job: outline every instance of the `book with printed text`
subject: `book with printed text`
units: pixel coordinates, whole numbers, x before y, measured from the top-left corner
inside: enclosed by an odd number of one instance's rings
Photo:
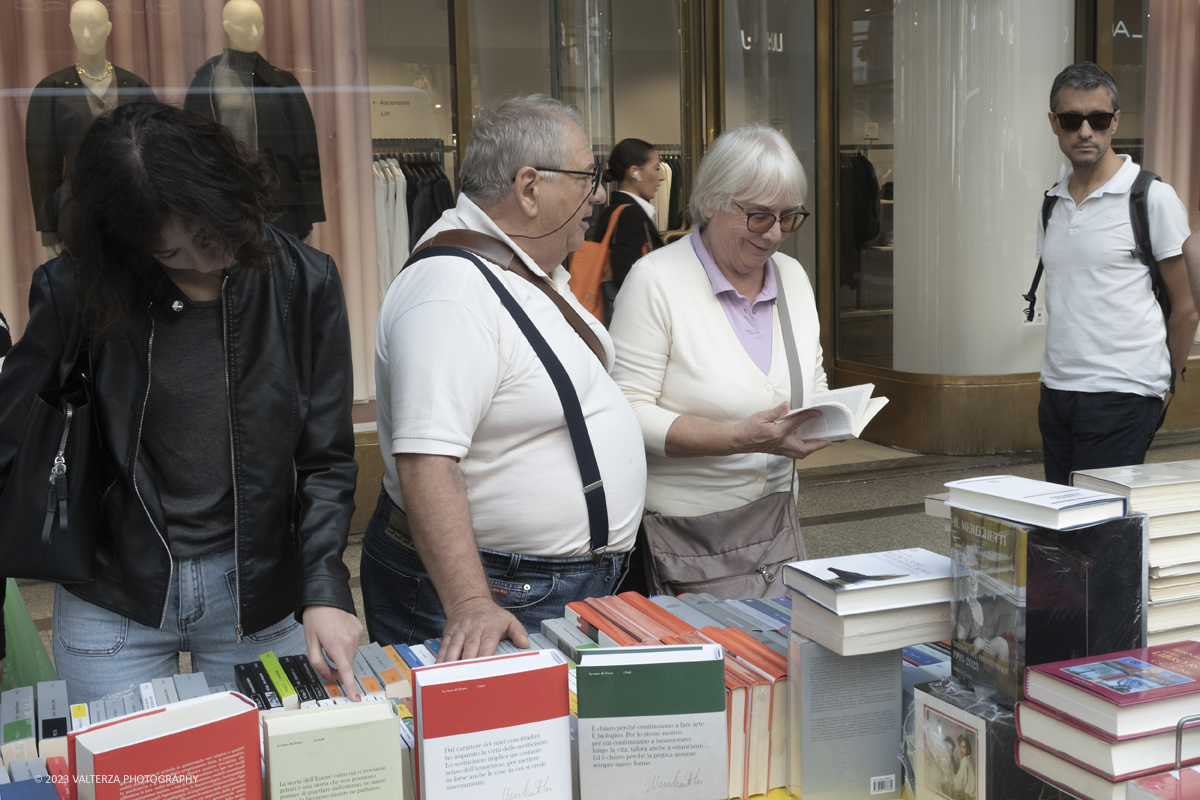
[[[580,785],[582,800],[640,796],[684,800],[723,800],[728,797],[725,674],[723,649],[715,645],[685,645],[681,646],[588,650],[576,671],[578,684]]]
[[[571,800],[572,787],[567,659],[558,650],[541,650],[425,666],[413,670],[413,696],[416,737],[416,782],[421,800],[471,800],[482,797],[537,797],[543,800]]]

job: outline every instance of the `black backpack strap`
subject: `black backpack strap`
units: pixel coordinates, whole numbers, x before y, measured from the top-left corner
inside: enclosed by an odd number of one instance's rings
[[[1025,312],[1026,320],[1032,321],[1035,313],[1036,297],[1036,292],[1044,271],[1042,260],[1039,260],[1029,292],[1022,296],[1030,304]],[[1045,240],[1044,236],[1058,198],[1057,195],[1051,195],[1048,190],[1045,195],[1042,206],[1041,217],[1043,236],[1043,247]]]
[[[591,553],[594,561],[598,562],[608,548],[609,524],[606,496],[591,440],[577,394],[568,374],[558,358],[526,313],[502,283],[475,254],[459,247],[434,245],[420,250],[409,259],[405,267],[430,257],[447,256],[465,258],[475,264],[496,293],[544,365],[559,395],[580,473],[589,520]]]
[[[1135,247],[1132,254],[1139,259],[1149,268],[1152,284],[1152,289],[1163,311],[1164,319],[1169,319],[1171,309],[1170,300],[1160,272],[1157,260],[1154,256],[1150,233],[1147,196],[1150,184],[1161,179],[1157,174],[1143,169],[1138,174],[1130,191],[1130,217],[1135,240]]]

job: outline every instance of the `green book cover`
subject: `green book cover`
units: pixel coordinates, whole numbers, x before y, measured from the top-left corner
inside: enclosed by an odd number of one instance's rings
[[[598,800],[616,797],[650,796],[663,800],[723,800],[726,796],[727,743],[723,649],[715,645],[650,648],[596,649],[583,652],[576,673],[577,680],[580,784],[581,800]]]
[[[952,577],[954,589],[952,605],[952,668],[954,676],[971,686],[995,691],[1014,702],[1022,698],[1022,685],[1025,662],[1027,555],[1031,527],[954,507],[951,516]]]
[[[299,700],[295,689],[289,680],[279,660],[273,651],[269,651],[260,655],[260,660],[266,670],[268,677],[285,708],[295,709],[299,707]]]

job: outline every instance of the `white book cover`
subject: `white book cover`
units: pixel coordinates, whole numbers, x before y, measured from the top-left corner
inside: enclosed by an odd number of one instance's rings
[[[914,699],[915,741],[914,771],[917,799],[968,798],[987,800],[988,753],[986,723],[978,717],[922,691],[916,691]]]
[[[1132,489],[1189,483],[1200,483],[1200,460],[1136,465],[1077,471],[1072,473],[1073,481],[1081,475]],[[1200,490],[1198,490],[1198,497],[1196,505],[1200,507]]]
[[[413,670],[417,752],[417,782],[422,800],[474,800],[478,798],[572,800],[572,786],[569,717],[568,671],[566,657],[556,650],[542,650],[420,667]]]
[[[950,491],[949,505],[956,507],[1026,523],[1064,530],[1127,516],[1127,499],[1117,495],[1007,475],[997,475],[960,480],[944,484]],[[1108,512],[1097,514],[1092,506],[1112,506]]]
[[[843,556],[788,563],[784,569],[784,584],[837,613],[872,611],[920,604],[948,602],[952,599],[951,562],[948,557],[920,548]],[[912,589],[921,584],[928,584],[928,597],[919,598],[910,591],[890,592],[891,598],[875,600],[873,596],[898,587]]]

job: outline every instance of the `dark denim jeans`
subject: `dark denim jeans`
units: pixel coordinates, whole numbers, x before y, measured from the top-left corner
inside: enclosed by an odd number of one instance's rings
[[[386,492],[382,490],[364,539],[360,570],[364,609],[369,639],[380,644],[418,644],[441,635],[447,619],[432,582],[410,540],[406,515],[392,503]],[[610,553],[594,564],[591,557],[545,558],[480,549],[480,555],[496,603],[514,614],[529,632],[539,632],[541,620],[562,617],[566,603],[614,594],[628,568],[629,553]]]

